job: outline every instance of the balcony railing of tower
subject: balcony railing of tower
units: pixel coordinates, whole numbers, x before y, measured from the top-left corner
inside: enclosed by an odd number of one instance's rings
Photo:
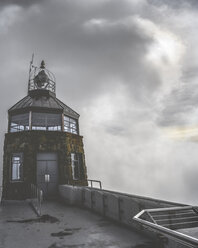
[[[56,82],[55,75],[51,72],[45,68],[44,60],[43,62],[42,60],[40,68],[36,66],[32,65],[31,65],[29,73],[29,79],[28,88],[28,92],[34,90],[39,89],[48,90],[54,93],[56,92]]]

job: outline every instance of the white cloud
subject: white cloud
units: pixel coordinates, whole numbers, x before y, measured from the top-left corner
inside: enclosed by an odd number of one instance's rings
[[[86,27],[91,28],[89,27],[99,26],[103,26],[108,22],[104,19],[92,19],[88,21],[83,25]]]
[[[20,18],[20,13],[22,8],[16,5],[11,5],[7,7],[4,7],[0,12],[0,34],[3,33],[8,32],[9,27],[16,23]]]

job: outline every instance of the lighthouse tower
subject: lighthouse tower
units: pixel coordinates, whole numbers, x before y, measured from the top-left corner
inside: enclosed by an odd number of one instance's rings
[[[5,135],[4,148],[3,181],[3,199],[27,199],[30,195],[30,184],[33,184],[42,190],[45,198],[53,197],[57,195],[58,185],[65,184],[87,186],[87,177],[83,144],[83,138],[79,133],[79,114],[65,104],[56,97],[56,84],[54,75],[46,68],[43,60],[39,68],[31,64],[29,81],[28,86],[28,95],[23,98],[8,110],[8,131]]]

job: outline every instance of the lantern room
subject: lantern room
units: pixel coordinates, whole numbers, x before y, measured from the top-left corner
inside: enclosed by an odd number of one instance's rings
[[[42,61],[40,67],[36,67],[31,63],[30,68],[28,86],[28,95],[23,98],[8,110],[8,131],[5,135],[4,148],[3,183],[3,197],[6,199],[23,199],[28,198],[30,184],[33,184],[42,189],[46,198],[52,197],[57,194],[58,185],[62,184],[83,185],[87,185],[87,178],[83,142],[83,138],[79,133],[79,114],[61,101],[56,96],[56,83],[55,76],[50,71],[46,69],[44,61]]]
[[[9,116],[9,128],[8,132],[17,132],[31,130],[60,131],[63,131],[75,134],[79,134],[78,122],[79,114],[78,114],[58,99],[56,98],[55,89],[55,78],[52,73],[45,69],[44,61],[42,61],[40,68],[34,67],[34,69],[30,76],[28,87],[28,95],[21,100],[8,110]]]

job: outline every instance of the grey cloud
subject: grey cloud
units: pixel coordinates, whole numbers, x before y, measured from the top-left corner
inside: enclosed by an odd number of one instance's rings
[[[60,6],[52,2],[46,6],[40,6],[39,11],[32,15],[25,16],[25,21],[15,25],[8,36],[9,41],[13,35],[15,39],[13,42],[18,48],[21,53],[35,49],[37,54],[45,54],[52,63],[59,62],[71,68],[73,72],[73,76],[70,80],[75,81],[75,83],[68,82],[68,91],[74,92],[74,96],[79,99],[86,96],[92,97],[104,88],[104,85],[111,84],[107,81],[110,77],[113,82],[109,87],[116,87],[116,81],[123,81],[129,89],[132,95],[141,101],[145,98],[145,94],[147,95],[155,91],[160,85],[160,78],[158,73],[154,69],[145,67],[142,59],[153,39],[147,35],[132,21],[130,25],[126,25],[119,20],[123,15],[122,11],[116,22],[110,17],[105,4],[101,6],[93,6],[93,8],[83,8],[80,3],[75,1],[75,4],[68,2],[62,2]],[[86,23],[95,18],[107,18],[104,27],[99,25],[94,25],[91,27],[86,27]],[[127,9],[127,5],[117,2],[110,1],[114,10],[120,9],[120,5],[124,6],[123,9]],[[76,89],[76,84],[84,86]],[[39,47],[34,45],[39,43]],[[78,70],[78,75],[74,72]]]
[[[193,84],[189,82],[183,85],[181,85],[178,90],[178,88],[173,90],[170,94],[165,97],[163,107],[164,105],[164,107],[159,116],[158,121],[159,125],[164,126],[179,126],[192,125],[196,124],[197,121],[198,123],[198,117],[197,119],[195,115],[193,122],[190,117],[191,117],[194,112],[195,114],[196,109],[198,109],[198,95],[197,84]]]
[[[186,8],[190,7],[189,8],[193,6],[193,7],[197,7],[198,5],[198,4],[197,0],[179,0],[175,1],[169,0],[147,0],[149,4],[153,4],[157,6],[166,5],[172,8],[177,10],[178,9]]]
[[[186,83],[187,85],[189,81],[189,80],[193,80],[193,82],[195,78],[196,80],[197,74],[197,66],[193,65],[189,65],[191,66],[186,66],[183,71],[181,79],[181,81]]]
[[[0,2],[0,6],[4,6],[12,4],[14,4],[26,7],[29,6],[30,6],[36,3],[40,3],[46,0],[1,0]]]

